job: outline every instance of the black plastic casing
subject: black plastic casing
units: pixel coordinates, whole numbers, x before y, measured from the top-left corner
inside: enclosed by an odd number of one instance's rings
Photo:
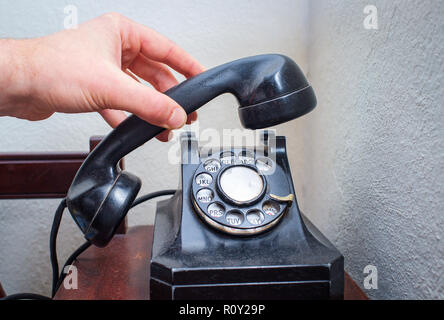
[[[299,117],[311,111],[316,106],[316,98],[303,73],[294,61],[284,55],[270,54],[244,58],[216,67],[185,81],[164,93],[172,98],[190,114],[214,98],[225,93],[232,93],[239,101],[239,114],[242,125],[246,128],[253,129],[270,127]],[[108,244],[118,226],[127,213],[141,186],[141,181],[135,176],[127,172],[121,172],[117,163],[127,154],[161,133],[164,129],[150,124],[133,115],[123,122],[115,129],[95,148],[82,165],[75,177],[66,197],[67,206],[73,218],[84,234],[86,239],[97,246],[103,247]]]
[[[198,143],[192,135],[182,138],[182,153],[181,180],[178,192],[170,199],[158,203],[155,223],[150,276],[150,299],[181,300],[187,299],[211,300],[274,299],[278,300],[293,299],[343,299],[344,285],[344,260],[342,254],[300,213],[296,199],[277,225],[263,233],[251,236],[237,236],[223,233],[207,225],[194,210],[191,186],[195,172],[199,165]],[[277,165],[282,169],[277,176],[268,176],[267,179],[279,179],[282,187],[278,192],[295,194],[286,152],[286,143],[284,137],[271,138],[275,139],[275,157]]]

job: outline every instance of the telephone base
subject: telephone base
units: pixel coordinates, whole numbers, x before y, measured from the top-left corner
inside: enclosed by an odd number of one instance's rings
[[[191,182],[201,162],[182,164],[182,178],[181,189],[170,199],[158,203],[156,215],[151,263],[150,299],[174,300],[195,299],[211,300],[268,299],[343,299],[344,285],[344,260],[341,254],[308,220],[298,209],[296,198],[276,225],[262,233],[246,236],[228,234],[212,227],[196,213],[192,200],[193,196]],[[284,137],[272,137],[274,145],[276,163],[286,174],[280,177],[281,185],[288,185],[289,193],[295,195],[288,163]],[[197,142],[190,136],[183,141],[182,152],[188,157],[198,157]]]

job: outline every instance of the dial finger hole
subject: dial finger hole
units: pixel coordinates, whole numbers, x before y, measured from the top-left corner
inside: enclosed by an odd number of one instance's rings
[[[263,172],[267,172],[271,170],[273,166],[271,159],[265,158],[259,158],[256,162],[256,167],[257,167],[259,171]]]
[[[219,161],[215,159],[210,159],[205,162],[204,167],[205,170],[211,173],[213,173],[217,172],[220,168],[221,166]]]
[[[219,218],[223,216],[225,214],[225,210],[224,206],[218,203],[213,203],[209,205],[207,210],[209,215],[215,218]]]
[[[212,201],[214,197],[213,191],[209,189],[203,189],[199,191],[198,191],[196,195],[198,201],[202,202],[203,203],[208,203]]]
[[[220,160],[222,164],[226,164],[227,165],[236,163],[235,162],[235,156],[233,152],[229,151],[225,152],[222,152],[220,156]]]
[[[264,203],[262,208],[264,213],[270,216],[274,216],[278,214],[280,211],[280,206],[277,202],[270,200]]]
[[[250,151],[245,150],[240,152],[238,157],[239,161],[239,163],[244,164],[254,164],[254,153]]]
[[[228,224],[232,225],[233,226],[238,226],[242,224],[244,219],[244,218],[241,212],[239,211],[234,210],[229,212],[228,212],[225,218]]]
[[[204,173],[200,173],[196,178],[196,184],[200,186],[201,187],[206,187],[210,185],[212,183],[213,179],[211,175]]]
[[[265,217],[263,213],[258,210],[253,210],[249,212],[248,212],[246,217],[248,222],[253,225],[259,225],[263,223],[265,219]]]

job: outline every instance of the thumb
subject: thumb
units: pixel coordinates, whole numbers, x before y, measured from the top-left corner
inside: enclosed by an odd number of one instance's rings
[[[106,108],[127,111],[136,115],[140,118],[154,125],[169,129],[177,129],[182,127],[187,121],[187,115],[183,108],[172,99],[164,94],[141,83],[133,79],[125,73],[119,70],[112,79],[108,78],[109,84],[106,88],[105,99]]]

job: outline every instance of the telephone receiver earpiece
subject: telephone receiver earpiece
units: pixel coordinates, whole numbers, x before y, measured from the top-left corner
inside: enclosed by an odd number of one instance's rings
[[[214,98],[225,93],[232,93],[239,102],[239,117],[244,128],[255,129],[265,128],[289,121],[310,112],[316,105],[316,98],[312,88],[295,62],[283,55],[270,54],[243,58],[214,68],[185,81],[164,93],[172,98],[190,114]],[[141,187],[140,178],[119,169],[118,163],[124,156],[162,132],[164,129],[150,124],[132,115],[111,132],[93,151],[87,158],[77,173],[68,192],[66,200],[67,206],[72,216],[88,240],[96,246],[103,247],[107,245],[130,208]]]

